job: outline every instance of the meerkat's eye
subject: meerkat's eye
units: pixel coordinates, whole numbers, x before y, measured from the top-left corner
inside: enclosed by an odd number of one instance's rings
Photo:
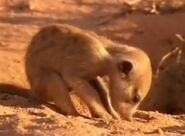
[[[137,94],[133,97],[132,101],[135,103],[138,103],[140,100],[141,99],[139,95]]]
[[[131,62],[127,61],[123,60],[125,61],[122,61],[122,62],[118,64],[118,69],[123,73],[126,75],[130,74],[128,73],[132,70],[132,66],[133,67]]]

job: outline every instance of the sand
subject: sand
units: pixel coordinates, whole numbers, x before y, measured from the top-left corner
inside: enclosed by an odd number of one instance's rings
[[[11,90],[11,87],[18,86],[30,89],[26,78],[24,68],[24,55],[27,47],[33,35],[38,31],[40,27],[50,24],[57,23],[68,23],[85,29],[92,30],[113,40],[126,44],[142,48],[151,58],[154,76],[161,59],[164,55],[178,47],[182,52],[179,60],[184,64],[184,51],[183,49],[185,33],[185,13],[184,0],[165,0],[153,1],[148,0],[144,1],[136,0],[104,0],[100,1],[96,0],[57,0],[53,1],[49,0],[41,1],[43,0],[1,0],[0,5],[0,86],[5,83],[10,85],[4,90]],[[92,136],[103,136],[140,135],[185,135],[185,114],[173,115],[162,113],[155,111],[137,111],[133,121],[129,121],[123,120],[119,121],[115,120],[110,122],[99,118],[90,118],[67,116],[60,114],[43,104],[37,102],[30,98],[26,98],[18,95],[13,95],[6,93],[0,93],[0,135],[5,136]],[[86,116],[91,117],[87,106],[80,104],[78,99],[74,97],[77,109]],[[167,67],[176,62],[176,56],[174,56],[164,65]],[[185,99],[185,92],[183,94],[180,99]],[[123,4],[124,1],[131,5]]]

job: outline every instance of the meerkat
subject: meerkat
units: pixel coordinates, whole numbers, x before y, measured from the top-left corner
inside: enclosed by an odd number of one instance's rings
[[[102,117],[108,119],[112,119],[112,116],[117,119],[123,118],[126,119],[130,119],[136,108],[148,92],[151,82],[152,72],[149,57],[140,49],[116,43],[113,42],[88,31],[79,29],[79,28],[69,25],[51,25],[43,28],[34,36],[27,50],[25,58],[25,65],[27,77],[31,87],[31,91],[33,96],[45,101],[53,101],[57,107],[61,110],[62,113],[69,115],[79,115],[72,103],[69,94],[69,90],[75,90],[80,97],[86,102],[91,111],[94,116]],[[107,108],[110,113],[106,110],[98,93],[90,82],[93,80],[103,89],[101,89],[104,99],[107,103]],[[101,77],[105,76],[108,78],[108,87],[101,81]]]
[[[140,107],[140,109],[150,111],[157,111],[163,113],[174,114],[178,114],[185,113],[185,98],[184,100],[185,94],[185,64],[181,62],[175,64],[169,65],[162,71],[160,72],[158,76],[154,81],[152,85],[151,90],[150,92],[141,104]]]
[[[109,80],[109,90],[107,96],[112,103],[108,105],[112,107],[118,115],[114,115],[115,118],[123,117],[124,118],[130,118],[131,114],[133,110],[148,90],[151,80],[151,72],[150,61],[144,52],[135,48],[127,46],[122,46],[102,38],[98,39],[98,36],[93,33],[90,33],[73,26],[67,25],[53,25],[42,28],[33,38],[27,50],[25,60],[27,76],[31,86],[31,89],[34,95],[42,99],[49,101],[53,101],[60,108],[63,113],[70,115],[78,115],[78,114],[73,105],[69,96],[69,89],[75,90],[80,97],[87,103],[93,115],[105,118],[110,119],[111,115],[105,109],[97,92],[88,81],[94,79],[98,76],[107,76]],[[131,62],[132,58],[137,58],[139,61]],[[144,62],[142,66],[138,67],[142,62]],[[140,74],[136,74],[140,69]]]

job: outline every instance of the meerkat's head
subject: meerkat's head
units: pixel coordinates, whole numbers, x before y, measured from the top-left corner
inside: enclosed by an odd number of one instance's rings
[[[110,83],[110,93],[111,101],[112,105],[115,110],[121,117],[122,118],[126,119],[131,120],[132,116],[135,111],[135,110],[140,103],[144,98],[148,92],[151,84],[152,77],[152,73],[150,61],[148,57],[143,51],[136,49],[123,51],[120,51],[113,55],[115,57],[117,73]]]

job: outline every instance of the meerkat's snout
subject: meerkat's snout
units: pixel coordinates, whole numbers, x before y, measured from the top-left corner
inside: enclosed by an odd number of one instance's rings
[[[140,95],[136,93],[133,91],[133,95],[132,93],[128,94],[130,93],[126,93],[122,94],[122,97],[126,99],[121,99],[119,103],[118,101],[118,104],[116,105],[118,105],[116,109],[122,119],[126,119],[127,120],[132,121],[132,117],[141,101],[141,99]],[[127,89],[129,90],[126,91],[131,92],[132,92],[132,90]],[[131,86],[130,89],[132,89]]]
[[[138,105],[128,104],[130,103],[125,103],[120,106],[121,112],[120,110],[121,117],[122,119],[126,119],[127,120],[132,121],[133,117],[134,112],[135,113],[137,106]]]

